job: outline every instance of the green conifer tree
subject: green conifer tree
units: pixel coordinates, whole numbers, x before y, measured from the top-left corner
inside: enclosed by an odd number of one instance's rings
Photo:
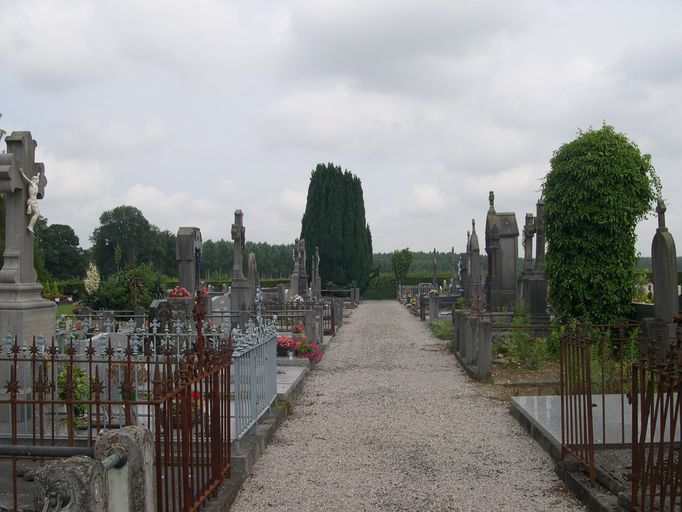
[[[320,251],[320,274],[324,285],[355,286],[365,289],[367,285],[372,261],[372,246],[370,230],[366,220],[361,180],[348,171],[344,171],[338,166],[331,163],[317,165],[311,176],[308,192],[306,209],[302,221],[301,237],[305,239],[308,259],[307,268],[311,269],[311,259],[317,246]]]

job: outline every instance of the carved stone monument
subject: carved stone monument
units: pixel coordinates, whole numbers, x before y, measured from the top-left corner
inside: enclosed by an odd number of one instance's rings
[[[299,293],[302,297],[307,298],[308,296],[308,289],[309,285],[307,271],[307,257],[306,255],[305,240],[300,238],[298,248],[299,246],[299,273],[298,271],[299,286],[298,284]]]
[[[676,251],[674,239],[665,224],[665,217],[666,207],[662,199],[658,199],[657,211],[658,217],[658,227],[652,241],[652,265],[654,292],[654,304],[655,318],[662,321],[666,324],[672,323],[674,315],[679,312],[679,299],[677,291],[677,280]]]
[[[7,152],[0,155],[0,192],[5,193],[5,241],[4,264],[0,272],[0,333],[17,335],[20,343],[23,341],[30,342],[33,336],[43,335],[49,341],[55,334],[55,303],[41,297],[42,286],[36,282],[37,275],[34,266],[34,245],[32,229],[38,211],[37,200],[43,198],[46,182],[44,164],[35,162],[35,149],[37,145],[28,131],[14,132],[6,138]]]
[[[311,285],[313,298],[317,299],[321,298],[321,287],[322,289],[321,279],[319,271],[320,256],[319,255],[319,247],[316,247],[312,262],[312,283]]]
[[[178,264],[179,280],[179,285],[191,292],[197,291],[199,285],[199,276],[201,260],[202,246],[202,239],[200,229],[195,227],[180,227],[177,234],[176,245],[176,256]]]
[[[467,299],[469,298],[470,268],[471,253],[470,244],[470,233],[468,230],[467,233],[466,252],[460,254],[460,261],[459,266],[460,280],[463,292],[463,296]]]
[[[230,295],[230,306],[232,312],[248,310],[252,305],[249,299],[249,284],[243,272],[243,252],[245,244],[245,229],[243,225],[243,211],[239,209],[234,212],[235,219],[231,229],[231,237],[234,242],[234,254],[232,274],[232,281]]]
[[[491,190],[489,197],[490,204],[486,220],[485,238],[486,244],[486,252],[488,256],[488,274],[486,280],[486,300],[489,311],[499,311],[503,309],[513,310],[516,304],[517,296],[517,275],[518,241],[519,231],[514,212],[496,212],[494,205],[494,194]]]

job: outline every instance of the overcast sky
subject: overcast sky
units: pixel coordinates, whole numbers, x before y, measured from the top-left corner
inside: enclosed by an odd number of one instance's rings
[[[247,240],[289,244],[299,234],[310,174],[318,162],[333,162],[359,175],[363,184],[366,211],[376,253],[409,246],[412,250],[463,250],[473,217],[482,229],[490,190],[495,190],[497,211],[515,211],[521,227],[526,212],[532,212],[553,151],[576,136],[576,130],[611,124],[650,154],[663,184],[668,225],[674,236],[680,236],[682,225],[679,172],[682,161],[682,2],[586,1],[348,1],[156,1],[0,0],[0,129],[30,130],[38,143],[37,160],[45,163],[48,186],[40,207],[48,222],[72,225],[85,248],[102,212],[123,204],[137,206],[151,223],[176,233],[179,226],[198,226],[205,239],[229,238],[234,209],[243,208]],[[656,222],[653,216],[638,227],[638,250],[648,256]]]

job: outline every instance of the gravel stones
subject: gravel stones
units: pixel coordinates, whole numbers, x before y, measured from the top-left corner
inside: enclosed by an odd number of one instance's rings
[[[430,334],[426,324],[413,318],[396,302],[364,302],[346,322],[328,349],[321,363],[312,370],[291,416],[287,418],[245,482],[231,510],[237,512],[269,510],[298,512],[303,511],[573,511],[583,508],[565,489],[554,473],[552,460],[522,429],[509,414],[507,404],[482,396],[479,384],[468,379],[449,352],[432,350],[438,340]]]

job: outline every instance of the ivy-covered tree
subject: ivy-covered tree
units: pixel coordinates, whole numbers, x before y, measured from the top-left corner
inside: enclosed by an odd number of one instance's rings
[[[325,165],[320,163],[312,172],[308,190],[306,209],[302,221],[301,237],[305,239],[307,257],[307,268],[310,269],[315,247],[319,247],[320,255],[320,275],[325,286],[332,284],[340,286],[358,286],[364,290],[367,286],[372,260],[372,244],[371,233],[365,217],[364,201],[361,182],[358,177],[336,165],[330,163]]]
[[[604,323],[615,321],[628,312],[633,289],[636,256],[635,247],[637,222],[652,208],[656,197],[660,195],[660,184],[648,154],[641,154],[639,148],[611,126],[605,125],[600,129],[580,132],[575,140],[560,147],[551,158],[551,170],[545,178],[542,189],[545,206],[545,226],[547,246],[546,269],[550,305],[559,318]]]

